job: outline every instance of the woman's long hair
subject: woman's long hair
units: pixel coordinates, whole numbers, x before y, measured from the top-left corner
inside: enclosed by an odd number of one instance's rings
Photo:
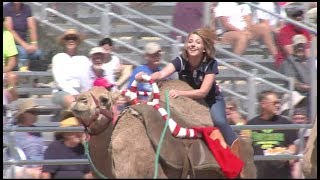
[[[214,44],[215,34],[212,29],[205,27],[203,28],[199,28],[193,31],[187,36],[187,40],[185,42],[184,48],[182,51],[182,57],[187,60],[188,58],[187,49],[186,45],[187,47],[188,40],[191,35],[194,34],[198,35],[203,40],[205,52],[204,53],[205,58],[203,59],[212,59],[215,55],[215,49]]]

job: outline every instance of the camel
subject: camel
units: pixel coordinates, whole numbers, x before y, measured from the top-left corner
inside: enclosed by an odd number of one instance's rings
[[[303,168],[302,169],[304,176],[309,179],[309,178],[314,179],[312,178],[317,178],[317,116],[315,119],[315,122],[311,131],[311,133],[307,142],[303,158],[302,165]]]
[[[108,178],[151,178],[154,176],[155,166],[156,145],[159,141],[165,123],[159,112],[151,106],[145,104],[133,105],[126,107],[118,117],[115,124],[112,123],[112,114],[110,110],[117,99],[122,95],[116,92],[110,92],[104,88],[98,87],[94,87],[88,91],[84,92],[77,96],[76,100],[71,109],[73,113],[82,123],[90,134],[89,147],[90,156],[94,165],[98,171]],[[168,129],[160,153],[160,160],[158,164],[158,178],[225,178],[218,164],[202,140],[180,139],[172,137]],[[171,118],[183,127],[204,126],[213,126],[208,109],[203,100],[196,101],[186,97],[179,97],[174,99],[170,99],[170,106]],[[255,167],[253,161],[253,150],[250,142],[240,139],[239,143],[241,147],[238,155],[244,163],[243,174],[243,178],[255,178],[256,174]],[[190,86],[184,82],[179,80],[166,80],[168,81],[157,82],[160,90],[160,105],[165,108],[165,91],[171,89],[191,90]],[[95,177],[100,177],[94,172]],[[97,106],[101,108],[97,112]]]

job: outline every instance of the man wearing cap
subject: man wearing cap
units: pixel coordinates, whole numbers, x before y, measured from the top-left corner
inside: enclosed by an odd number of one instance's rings
[[[160,64],[163,52],[161,47],[158,43],[152,42],[148,43],[147,43],[144,48],[144,58],[146,62],[146,63],[135,68],[132,73],[129,79],[128,86],[128,88],[130,88],[132,83],[135,79],[136,74],[138,74],[140,72],[144,72],[144,73],[149,75],[153,74],[153,73],[161,70]],[[140,91],[145,91],[150,92],[152,91],[152,87],[150,83],[139,83],[137,87],[137,90]],[[140,97],[138,98],[142,98],[144,97]]]
[[[92,64],[89,59],[85,56],[77,54],[77,48],[84,38],[82,34],[80,34],[77,30],[73,29],[69,29],[65,32],[60,36],[59,36],[57,40],[60,45],[64,47],[64,52],[55,55],[52,60],[52,71],[55,82],[57,86],[53,91],[52,101],[56,104],[60,105],[64,108],[67,109],[71,104],[74,100],[76,95],[78,95],[81,91],[80,80],[83,73],[83,69],[85,69]]]
[[[100,47],[95,47],[90,50],[89,55],[92,65],[89,66],[84,69],[83,68],[83,72],[80,84],[82,88],[82,92],[88,90],[94,86],[99,86],[104,87],[109,90],[115,90],[114,84],[115,82],[113,74],[111,69],[109,69],[104,61],[105,56],[107,53],[104,48]]]
[[[310,57],[310,50],[311,34],[306,30],[302,28],[288,22],[281,28],[279,33],[277,37],[277,39],[279,47],[279,53],[275,62],[275,67],[278,69],[281,64],[286,60],[288,56],[293,54],[293,46],[292,48],[293,40],[293,36],[300,34],[305,36],[307,40],[305,49],[307,58],[308,57]],[[293,2],[291,3],[286,4],[285,9],[286,12],[288,17],[293,20],[297,21],[301,23],[303,19],[304,11],[304,5],[298,2]]]
[[[38,132],[15,132],[15,145],[21,149],[25,155],[27,160],[42,160],[44,155],[43,151],[45,146],[43,140],[42,135]],[[40,106],[35,103],[33,99],[27,99],[18,104],[17,111],[14,115],[16,120],[14,126],[21,127],[35,127],[34,123],[37,121],[37,110]],[[27,165],[23,167],[18,166],[16,168],[18,175],[21,170],[26,170],[27,174],[31,176],[31,178],[39,178],[41,171],[41,166],[37,165]],[[4,136],[6,143],[11,143]]]
[[[308,63],[308,59],[306,55],[307,38],[303,35],[302,34],[298,34],[294,36],[293,36],[292,40],[293,54],[289,56],[288,57],[283,63],[280,67],[279,71],[283,74],[287,76],[292,77],[295,79],[295,84],[296,90],[302,93],[306,93],[309,91],[310,87],[310,76]]]

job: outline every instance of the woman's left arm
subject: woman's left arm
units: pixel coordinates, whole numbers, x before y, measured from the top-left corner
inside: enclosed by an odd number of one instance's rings
[[[203,82],[200,88],[201,89],[196,89],[187,91],[171,90],[170,89],[169,96],[170,97],[175,98],[179,96],[185,96],[194,99],[201,99],[206,97],[212,87],[214,82],[215,82],[215,74],[206,74],[204,78]]]

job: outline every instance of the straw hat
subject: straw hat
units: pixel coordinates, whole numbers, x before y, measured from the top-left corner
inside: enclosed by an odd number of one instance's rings
[[[75,117],[71,110],[69,109],[67,110],[65,110],[61,111],[60,116],[60,121],[59,119],[60,122],[64,120],[65,119],[72,117]]]
[[[65,40],[64,38],[69,35],[74,35],[78,37],[77,41],[75,42],[78,44],[79,44],[85,39],[84,35],[79,33],[76,29],[69,29],[65,31],[64,34],[60,35],[57,39],[57,41],[60,45],[64,45],[65,44]]]
[[[75,117],[68,117],[70,118],[63,119],[60,123],[60,127],[67,127],[76,126],[80,126],[80,124],[77,118]]]
[[[293,106],[297,105],[300,102],[306,97],[302,95],[298,92],[297,91],[293,91],[292,96],[292,100]],[[289,109],[290,108],[289,104],[290,94],[286,93],[283,97],[284,103],[281,105],[280,112],[282,112]]]
[[[18,103],[17,110],[17,111],[14,116],[17,118],[22,114],[28,111],[35,110],[38,108],[42,107],[40,106],[34,102],[35,101],[31,98],[30,98],[28,99],[23,100],[19,105]]]

